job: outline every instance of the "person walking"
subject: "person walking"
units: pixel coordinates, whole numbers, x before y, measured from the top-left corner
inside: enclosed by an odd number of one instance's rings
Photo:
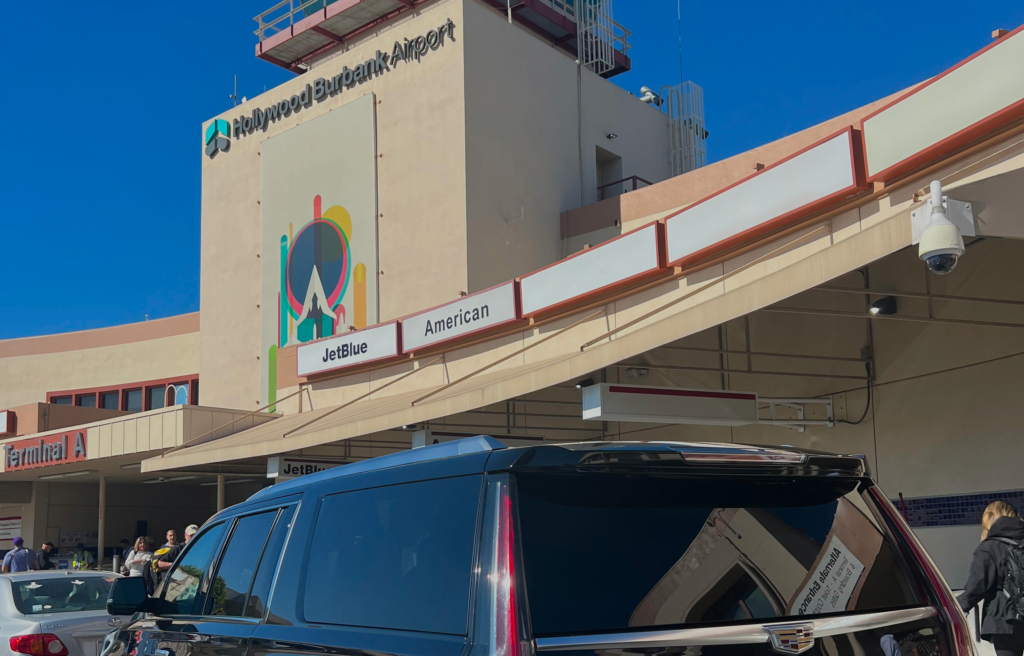
[[[161,548],[172,548],[177,546],[177,535],[175,529],[169,529],[166,534],[166,541]]]
[[[19,536],[13,539],[14,549],[10,551],[6,554],[0,567],[0,571],[4,573],[12,573],[29,571],[38,569],[35,552],[25,547],[23,538]]]
[[[38,570],[50,570],[55,568],[55,564],[50,561],[50,555],[54,548],[53,542],[45,542],[37,554]]]
[[[140,577],[144,575],[145,570],[149,565],[153,558],[153,540],[148,537],[139,536],[136,540],[134,547],[129,552],[124,565],[121,569],[121,573],[130,577]]]
[[[982,541],[974,552],[964,590],[958,598],[961,609],[966,613],[982,602],[980,636],[993,645],[997,656],[1024,656],[1024,625],[1019,621],[1013,608],[1015,601],[1002,592],[1008,569],[1007,558],[1016,556],[1010,550],[1024,549],[1024,523],[1013,506],[1003,501],[995,501],[987,506],[982,515]]]
[[[84,543],[78,543],[76,552],[74,553],[71,568],[77,570],[83,570],[90,569],[95,563],[95,559],[91,552],[86,550]]]

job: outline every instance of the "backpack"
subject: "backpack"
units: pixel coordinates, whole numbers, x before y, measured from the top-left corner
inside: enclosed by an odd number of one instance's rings
[[[1024,622],[1024,544],[1006,538],[994,537],[989,539],[1002,542],[1008,546],[1002,561],[1002,566],[1005,573],[1002,584],[1002,591],[1006,599],[1006,609],[1011,621]]]

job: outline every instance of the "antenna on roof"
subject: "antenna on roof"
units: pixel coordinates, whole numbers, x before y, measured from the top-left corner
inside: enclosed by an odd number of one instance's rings
[[[682,46],[681,31],[682,33],[681,24],[681,0],[677,0],[677,12],[678,34],[678,45],[679,65],[680,85],[682,85],[684,81],[683,76],[683,63]]]
[[[237,74],[234,77],[234,93],[228,96],[233,100],[235,107],[239,104],[237,93]]]

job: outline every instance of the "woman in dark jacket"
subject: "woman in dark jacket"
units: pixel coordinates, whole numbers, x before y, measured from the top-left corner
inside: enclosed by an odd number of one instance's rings
[[[1008,549],[1014,548],[1006,540],[1019,544],[1024,548],[1024,521],[1018,518],[1012,506],[1003,502],[995,502],[987,508],[983,517],[983,542],[975,549],[964,591],[958,598],[962,610],[966,613],[983,601],[981,629],[981,637],[992,643],[997,656],[1022,656],[1024,652],[1024,626],[1011,617],[1002,588],[1005,576],[1005,557]]]

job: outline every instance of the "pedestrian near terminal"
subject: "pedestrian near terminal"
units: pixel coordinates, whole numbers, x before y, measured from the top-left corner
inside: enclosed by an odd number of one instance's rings
[[[120,551],[117,555],[120,557],[120,561],[123,563],[126,561],[131,551],[133,551],[133,546],[126,537],[125,539],[120,539],[119,546]]]
[[[86,550],[84,543],[78,543],[77,548],[72,560],[72,569],[79,570],[83,570],[90,569],[95,563],[95,558],[92,553]]]
[[[162,548],[166,547],[171,548],[175,547],[177,544],[177,535],[175,529],[169,529],[166,534],[166,542],[162,546]]]
[[[37,554],[38,570],[50,570],[55,568],[54,563],[50,560],[50,556],[54,548],[53,542],[45,542]]]
[[[35,552],[25,547],[23,538],[19,536],[14,538],[13,543],[14,549],[7,553],[4,558],[0,570],[4,573],[12,573],[29,571],[38,569]]]
[[[153,554],[153,570],[158,576],[158,582],[163,579],[166,572],[170,569],[180,552],[198,531],[198,525],[192,524],[186,528],[184,533],[185,539],[185,544],[179,544],[175,541],[173,545],[166,544],[159,550]],[[174,532],[173,529],[168,531],[168,536],[169,544],[171,536]]]
[[[997,656],[1022,656],[1024,652],[1024,625],[1020,614],[1024,612],[1024,595],[1004,593],[1004,589],[1012,591],[1024,585],[1024,581],[1016,581],[1021,571],[1013,563],[1024,565],[1024,523],[1013,506],[1006,502],[996,501],[987,506],[982,517],[982,542],[974,551],[965,588],[958,601],[963,611],[968,612],[982,601],[980,636],[994,646]]]
[[[153,558],[153,542],[152,538],[140,536],[136,541],[134,547],[129,552],[121,569],[121,574],[133,577],[140,577],[144,575],[145,570],[149,565]]]

